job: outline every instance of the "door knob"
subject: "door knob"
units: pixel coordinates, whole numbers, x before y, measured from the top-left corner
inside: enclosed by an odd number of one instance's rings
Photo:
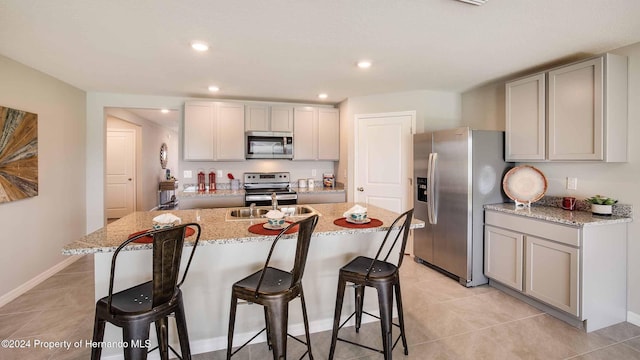
[[[363,187],[359,187],[356,189],[360,192],[363,192],[364,190],[364,188]]]
[[[128,178],[128,181],[132,181],[132,178]]]

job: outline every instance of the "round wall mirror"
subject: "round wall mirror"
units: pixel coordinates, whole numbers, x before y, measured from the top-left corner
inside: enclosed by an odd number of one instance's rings
[[[166,142],[161,145],[160,152],[160,162],[162,169],[165,169],[167,165],[167,161],[168,153]]]

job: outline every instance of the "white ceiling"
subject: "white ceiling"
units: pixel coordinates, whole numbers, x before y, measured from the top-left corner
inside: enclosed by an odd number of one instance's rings
[[[68,0],[62,1],[0,0],[0,54],[48,74],[86,91],[309,102],[318,102],[317,93],[328,92],[327,103],[337,103],[349,97],[422,89],[461,92],[489,81],[563,59],[602,52],[640,41],[640,0],[490,0],[480,7],[452,0],[181,0]],[[207,41],[211,47],[207,53],[195,53],[188,45],[193,40]],[[356,61],[365,58],[372,60],[374,66],[366,71],[355,68]],[[209,84],[217,84],[222,90],[215,96],[206,91]]]

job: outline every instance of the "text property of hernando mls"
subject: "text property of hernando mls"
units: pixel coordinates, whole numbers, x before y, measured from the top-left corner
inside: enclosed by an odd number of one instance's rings
[[[6,339],[1,342],[1,348],[12,349],[28,349],[33,348],[56,349],[64,349],[69,350],[73,348],[143,348],[150,348],[150,339],[143,340],[119,341],[107,341],[97,342],[92,340],[64,341],[47,341],[36,339]]]

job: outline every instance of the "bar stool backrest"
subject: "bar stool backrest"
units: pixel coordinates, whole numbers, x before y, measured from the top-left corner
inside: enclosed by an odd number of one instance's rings
[[[108,305],[109,311],[111,311],[111,297],[113,292],[113,288],[116,260],[118,254],[125,246],[142,237],[149,236],[153,238],[152,281],[153,291],[152,306],[155,307],[170,301],[184,281],[200,238],[201,229],[199,224],[195,223],[189,223],[168,228],[150,231],[128,239],[117,248],[112,259]],[[187,227],[195,227],[197,236],[180,283],[176,283],[179,277],[180,265],[185,236]]]
[[[370,267],[366,277],[368,278],[373,268],[373,264],[376,261],[381,261],[388,262],[390,256],[399,243],[399,257],[396,266],[398,269],[402,264],[405,250],[413,214],[414,209],[410,209],[397,217],[390,226],[376,255],[372,264]],[[386,245],[388,249],[383,259],[379,259],[385,248]],[[395,236],[392,241],[388,244],[391,236],[395,231]],[[393,229],[397,227],[400,228]]]
[[[273,253],[277,243],[284,234],[291,228],[298,225],[298,233],[294,263],[291,271],[292,277],[291,287],[292,287],[300,283],[303,275],[310,244],[311,237],[319,218],[318,215],[313,215],[297,222],[291,224],[282,230],[275,238],[262,271],[255,293],[255,297],[258,298],[260,288],[264,279],[265,271],[269,265]]]
[[[317,214],[299,222],[298,239],[298,243],[296,249],[294,268],[292,269],[293,281],[291,281],[295,284],[301,281],[304,271],[310,245],[310,241],[312,234],[319,219]]]

